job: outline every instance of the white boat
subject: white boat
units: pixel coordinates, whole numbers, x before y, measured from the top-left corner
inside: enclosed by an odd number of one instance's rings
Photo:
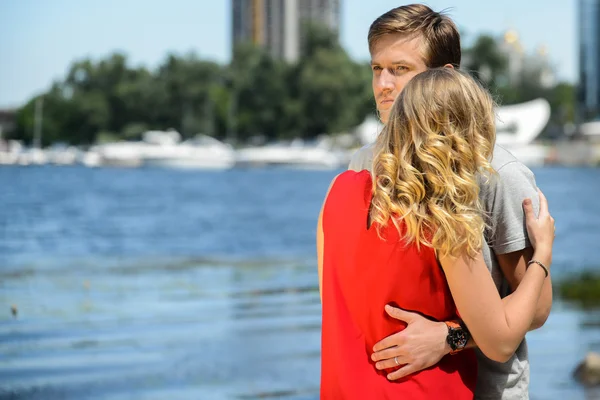
[[[179,133],[175,131],[149,131],[143,134],[143,140],[138,142],[122,142],[110,143],[94,146],[90,151],[98,155],[100,165],[113,166],[137,167],[144,166],[174,168],[212,169],[228,169],[233,167],[235,163],[235,152],[230,146],[210,137],[203,135],[199,135],[192,139],[182,142]]]
[[[551,113],[550,105],[547,100],[541,98],[531,101],[513,105],[498,107],[496,119],[496,143],[502,146],[512,153],[515,157],[526,165],[531,167],[544,165],[550,156],[551,148],[545,145],[534,143],[535,139],[539,136],[548,123]]]
[[[48,159],[48,163],[56,165],[72,165],[76,163],[80,153],[80,150],[72,146],[59,145],[55,145],[45,150]]]
[[[105,166],[124,167],[138,167],[142,165],[142,159],[150,144],[142,142],[116,142],[112,143],[107,143],[94,146],[90,149],[90,153],[98,155],[96,157],[99,161],[99,165]]]
[[[36,148],[29,148],[19,153],[17,160],[17,164],[22,166],[35,165],[45,165],[48,161],[48,157],[42,149]]]
[[[536,139],[546,126],[550,118],[551,111],[549,102],[542,98],[531,101],[518,104],[498,107],[496,121],[496,142],[505,147],[515,147],[530,144]]]
[[[90,168],[97,167],[101,165],[102,161],[101,157],[97,152],[93,151],[83,151],[78,154],[77,163]]]
[[[596,141],[600,140],[600,120],[595,120],[597,121],[592,121],[581,124],[579,128],[582,135],[595,141]]]
[[[289,143],[282,142],[264,146],[256,147],[251,147],[238,150],[237,155],[237,165],[242,166],[280,166],[305,169],[332,169],[341,167],[345,158],[343,153],[333,150],[329,138],[324,137],[313,144],[307,144],[301,139],[295,139]]]
[[[234,150],[228,145],[206,135],[199,135],[194,138],[190,139],[178,144],[167,144],[157,147],[148,148],[142,159],[142,164],[145,166],[188,169],[207,169],[220,170],[232,168],[235,164],[236,160]]]
[[[20,154],[23,150],[23,146],[19,141],[11,140],[7,142],[0,142],[2,148],[0,150],[0,165],[13,165],[18,164]]]

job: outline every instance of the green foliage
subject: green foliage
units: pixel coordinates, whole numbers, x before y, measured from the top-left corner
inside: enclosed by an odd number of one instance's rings
[[[100,60],[82,59],[72,64],[63,80],[55,82],[43,96],[43,145],[59,142],[84,145],[107,140],[136,140],[143,131],[175,129],[185,138],[201,133],[236,142],[244,142],[256,136],[271,140],[299,137],[310,139],[320,134],[346,132],[362,122],[366,116],[375,112],[371,83],[371,72],[368,64],[353,62],[330,31],[318,25],[308,27],[301,46],[302,54],[298,63],[290,64],[272,58],[266,51],[251,45],[240,45],[235,48],[232,62],[226,66],[200,59],[196,54],[168,55],[156,70],[131,66],[124,54],[116,53]],[[573,120],[575,96],[573,86],[562,82],[549,90],[539,86],[536,79],[526,79],[517,87],[507,84],[507,60],[491,36],[478,37],[471,49],[465,49],[465,68],[476,73],[498,97],[503,105],[545,96],[551,103],[554,123],[560,125]],[[15,130],[6,136],[31,143],[33,139],[35,101],[34,97],[18,111]]]
[[[277,138],[283,131],[282,125],[286,116],[284,112],[284,107],[289,98],[286,88],[286,66],[283,62],[275,60],[264,51],[250,46],[241,46],[236,49],[233,61],[228,71],[230,87],[230,107],[228,111],[232,119],[232,127],[231,134],[235,139],[243,141],[252,136],[263,135],[270,139]]]
[[[553,113],[553,117],[561,123],[572,122],[575,120],[576,90],[575,86],[569,83],[561,82],[552,88],[547,98],[551,105]]]
[[[587,272],[578,277],[569,279],[568,279],[559,283],[559,293],[564,299],[575,302],[586,307],[595,307],[600,306],[600,274]]]
[[[106,131],[102,131],[97,134],[97,136],[96,140],[98,144],[101,144],[113,142],[120,140],[122,138],[114,133]]]
[[[483,81],[494,86],[496,83],[505,79],[505,74],[508,64],[508,59],[499,49],[496,39],[488,35],[481,35],[475,42],[472,48],[464,51],[469,61],[465,66],[467,70],[476,75]]]
[[[273,58],[266,52],[249,44],[236,47],[232,63],[226,66],[203,60],[193,53],[182,56],[168,55],[155,71],[129,66],[125,55],[117,53],[98,61],[85,59],[74,62],[63,80],[55,83],[51,90],[44,94],[43,135],[45,145],[57,141],[75,144],[85,144],[116,139],[135,140],[146,129],[177,129],[184,138],[202,133],[223,139],[243,142],[258,135],[268,140],[297,137],[312,138],[319,134],[347,131],[361,122],[372,106],[370,90],[370,70],[352,61],[340,46],[335,36],[322,27],[314,26],[309,29],[302,46],[303,56],[298,64],[290,65]],[[31,143],[33,135],[35,98],[18,111],[16,128],[11,137]]]
[[[122,129],[120,137],[127,139],[131,139],[133,140],[140,139],[142,134],[149,129],[144,123],[139,123],[134,122],[128,124]]]

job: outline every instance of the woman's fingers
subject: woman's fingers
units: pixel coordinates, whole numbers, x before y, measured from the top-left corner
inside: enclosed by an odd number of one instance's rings
[[[542,191],[538,188],[539,199],[540,203],[540,207],[539,218],[543,216],[549,215],[548,203],[546,198]]]
[[[532,202],[530,198],[526,198],[523,202],[523,207],[525,215],[528,220],[532,221],[536,220],[536,217],[533,208]]]

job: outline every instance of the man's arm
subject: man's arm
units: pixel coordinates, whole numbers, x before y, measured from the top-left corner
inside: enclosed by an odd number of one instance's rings
[[[528,197],[532,199],[536,213],[539,209],[539,201],[535,179],[532,172],[520,162],[510,162],[498,169],[498,176],[492,178],[483,196],[483,200],[493,222],[491,246],[494,251],[503,274],[513,291],[521,281],[525,272],[526,262],[530,260],[533,251],[527,237],[524,213],[522,207],[522,200]],[[377,362],[376,367],[382,369],[397,367],[394,357],[404,366],[388,376],[390,380],[398,379],[436,364],[442,357],[450,352],[450,347],[446,344],[447,328],[445,323],[432,321],[413,313],[386,307],[386,311],[393,317],[407,322],[407,327],[402,331],[387,337],[375,345],[372,359]],[[552,293],[551,280],[547,278],[537,303],[536,316],[530,329],[536,329],[543,325],[549,314],[552,302]],[[510,302],[511,296],[504,297],[503,302]],[[467,347],[476,347],[475,343],[471,340]]]
[[[376,362],[376,368],[380,370],[397,368],[395,357],[402,367],[387,375],[389,380],[396,380],[430,367],[436,364],[452,350],[446,340],[448,333],[447,325],[443,322],[433,321],[418,314],[386,305],[386,311],[391,317],[403,321],[407,324],[405,329],[387,337],[375,345],[373,349],[372,360]],[[549,313],[549,307],[544,315],[541,311],[539,299],[535,316],[541,319],[533,322],[530,330],[536,329],[542,325]],[[548,294],[545,281],[540,299],[545,296],[549,296],[551,301],[552,294],[551,287]],[[465,348],[473,348],[478,347],[472,337]],[[512,294],[501,299],[504,304],[510,302]]]

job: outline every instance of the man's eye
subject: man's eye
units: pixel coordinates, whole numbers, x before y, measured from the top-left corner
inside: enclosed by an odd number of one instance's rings
[[[374,71],[380,71],[381,69],[381,67],[377,66],[373,66],[372,69]]]
[[[397,66],[396,69],[396,71],[401,72],[402,72],[408,69],[407,67],[403,66]]]

